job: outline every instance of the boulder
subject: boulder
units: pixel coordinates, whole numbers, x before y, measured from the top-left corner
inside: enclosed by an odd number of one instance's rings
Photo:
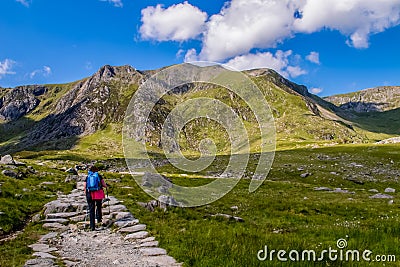
[[[396,190],[392,188],[386,188],[384,192],[387,193],[395,193]]]
[[[330,188],[326,187],[317,187],[313,189],[316,191],[334,191]]]
[[[18,174],[16,172],[9,170],[4,170],[3,169],[2,174],[8,177],[14,178],[18,178]]]
[[[6,155],[2,157],[1,156],[0,163],[2,165],[14,165],[15,163],[15,162],[12,157],[11,155]]]

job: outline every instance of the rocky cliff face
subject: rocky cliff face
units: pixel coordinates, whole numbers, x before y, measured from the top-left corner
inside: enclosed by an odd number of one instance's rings
[[[33,110],[39,105],[40,101],[38,97],[42,95],[46,92],[47,88],[44,86],[21,86],[14,89],[0,89],[4,95],[4,96],[0,98],[0,119],[8,121],[13,121],[18,119],[27,114]]]
[[[52,97],[46,95],[50,90],[52,94],[56,93],[48,87],[44,86],[25,86],[12,89],[3,89],[3,95],[0,99],[0,115],[3,122],[3,131],[7,130],[8,125],[12,125],[21,118],[25,116],[29,118],[35,113],[43,113],[47,110],[48,115],[38,120],[22,139],[19,142],[18,146],[27,146],[51,140],[55,140],[73,136],[81,136],[91,134],[105,126],[105,124],[113,122],[121,122],[124,116],[124,112],[131,96],[145,75],[129,66],[114,67],[108,66],[104,66],[92,76],[77,82],[64,94],[60,97],[52,101],[46,101]],[[41,95],[43,100],[48,102],[44,104],[41,104]]]
[[[331,102],[343,109],[353,111],[360,113],[365,112],[379,112],[391,110],[396,109],[400,107],[400,86],[384,86],[360,91],[353,93],[340,95],[336,95],[324,98],[324,100]]]

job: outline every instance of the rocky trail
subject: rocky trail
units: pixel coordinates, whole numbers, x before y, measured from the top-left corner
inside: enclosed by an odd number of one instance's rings
[[[158,242],[146,230],[146,225],[140,223],[116,197],[110,196],[110,201],[103,204],[103,224],[94,231],[88,231],[88,217],[86,213],[87,204],[83,190],[83,182],[77,182],[77,188],[67,195],[59,194],[57,199],[45,205],[43,227],[49,229],[51,232],[41,237],[37,243],[29,246],[34,250],[33,254],[35,258],[28,260],[23,267],[84,266],[139,266],[143,267],[162,266],[182,266],[175,259],[167,255],[166,251],[158,246]]]

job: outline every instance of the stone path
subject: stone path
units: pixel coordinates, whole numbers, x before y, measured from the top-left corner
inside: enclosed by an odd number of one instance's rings
[[[67,195],[58,194],[58,199],[46,204],[44,213],[45,217],[43,227],[48,228],[52,232],[40,238],[37,243],[30,246],[33,250],[34,259],[29,260],[25,263],[25,267],[49,267],[60,266],[61,263],[68,267],[73,266],[94,266],[98,267],[107,266],[138,266],[142,267],[171,266],[182,266],[167,254],[165,250],[158,247],[158,243],[146,230],[146,225],[140,224],[119,200],[114,197],[110,196],[110,201],[103,204],[103,225],[95,231],[88,231],[89,220],[86,211],[87,205],[83,190],[83,183],[78,181],[77,188]]]

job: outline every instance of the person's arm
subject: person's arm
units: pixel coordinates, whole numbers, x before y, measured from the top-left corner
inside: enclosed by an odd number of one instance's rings
[[[87,182],[85,180],[84,184],[84,188],[83,189],[86,194],[86,192]]]
[[[102,187],[107,188],[108,187],[107,184],[106,184],[104,179],[101,179],[101,181]]]

